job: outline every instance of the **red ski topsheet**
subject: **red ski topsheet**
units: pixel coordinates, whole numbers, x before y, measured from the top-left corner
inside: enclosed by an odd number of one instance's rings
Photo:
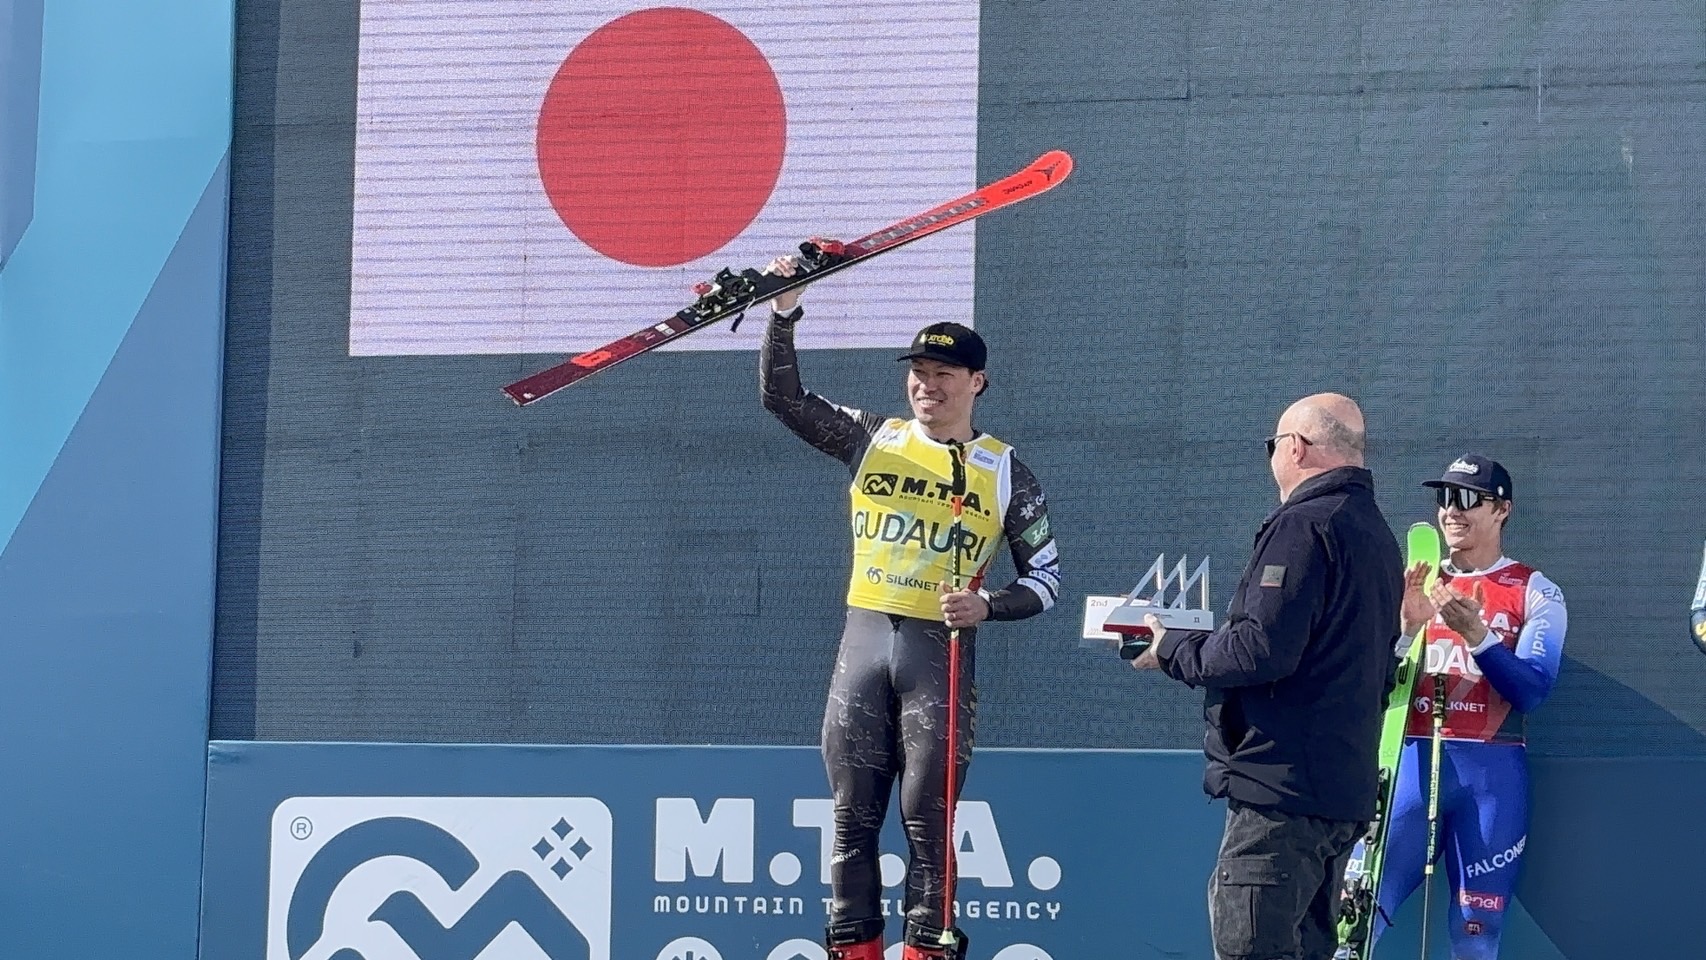
[[[919,214],[900,221],[844,245],[843,255],[824,268],[767,286],[755,294],[721,302],[713,309],[706,308],[707,298],[669,318],[502,388],[517,405],[525,406],[625,360],[741,312],[756,303],[930,235],[1041,194],[1068,178],[1074,164],[1067,153],[1057,150],[1046,153],[1019,172]]]

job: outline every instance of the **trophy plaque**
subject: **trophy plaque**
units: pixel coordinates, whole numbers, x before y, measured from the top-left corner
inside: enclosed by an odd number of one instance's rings
[[[1148,615],[1155,615],[1166,630],[1210,631],[1214,626],[1214,616],[1209,607],[1209,561],[1206,557],[1189,573],[1188,558],[1182,556],[1170,569],[1165,554],[1158,556],[1130,593],[1122,597],[1087,597],[1083,636],[1086,641],[1101,641],[1115,645],[1122,659],[1135,659],[1153,643],[1153,632],[1145,620]],[[1192,607],[1193,591],[1198,604]]]

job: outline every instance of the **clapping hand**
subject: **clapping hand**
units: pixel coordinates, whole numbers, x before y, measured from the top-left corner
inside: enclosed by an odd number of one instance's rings
[[[1426,588],[1426,582],[1433,569],[1431,564],[1421,561],[1412,566],[1405,574],[1401,610],[1403,632],[1406,637],[1414,637],[1424,624],[1436,616],[1437,608],[1429,598]]]
[[[1446,583],[1436,583],[1431,595],[1431,602],[1446,625],[1473,648],[1485,640],[1488,629],[1481,617],[1485,599],[1483,585],[1477,579],[1470,595],[1466,595]]]

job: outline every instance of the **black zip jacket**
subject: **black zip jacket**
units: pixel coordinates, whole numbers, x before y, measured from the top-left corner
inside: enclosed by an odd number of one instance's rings
[[[1205,790],[1211,797],[1235,799],[1252,806],[1343,821],[1368,821],[1375,815],[1379,741],[1384,703],[1392,683],[1403,583],[1401,549],[1374,500],[1371,473],[1360,467],[1341,467],[1308,479],[1264,521],[1225,622],[1213,632],[1167,632],[1156,651],[1165,674],[1205,690]]]

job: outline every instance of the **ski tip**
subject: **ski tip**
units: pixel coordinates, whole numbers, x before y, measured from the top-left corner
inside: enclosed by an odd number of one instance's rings
[[[1439,530],[1430,522],[1418,522],[1411,525],[1406,536],[1410,542],[1437,543],[1441,540]]]
[[[1030,165],[1029,170],[1043,175],[1048,181],[1047,189],[1067,179],[1074,167],[1074,161],[1070,154],[1063,150],[1056,149],[1046,152]]]
[[[506,386],[500,391],[519,407],[524,407],[538,398],[530,391],[519,389],[514,386]]]

